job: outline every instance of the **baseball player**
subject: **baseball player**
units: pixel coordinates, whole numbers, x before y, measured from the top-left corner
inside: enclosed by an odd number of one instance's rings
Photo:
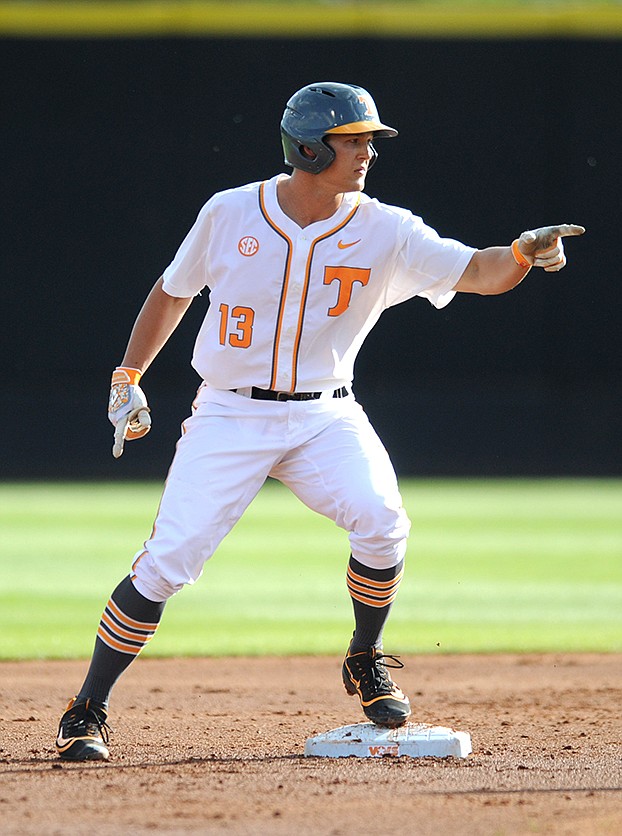
[[[556,272],[566,264],[562,237],[584,233],[578,225],[557,225],[523,232],[511,245],[478,250],[442,236],[409,211],[370,199],[363,191],[367,174],[376,159],[375,140],[398,135],[395,129],[382,123],[370,93],[355,85],[327,82],[304,86],[287,103],[280,127],[286,163],[294,171],[213,195],[205,204],[172,261],[149,294],[135,322],[123,360],[112,376],[108,416],[115,427],[113,456],[122,456],[124,443],[147,434],[152,420],[140,380],[197,295],[208,287],[211,303],[195,343],[192,364],[203,380],[178,442],[151,535],[135,556],[130,572],[112,593],[100,621],[92,660],[84,683],[61,718],[56,745],[60,757],[70,760],[108,759],[108,703],[113,684],[156,632],[167,599],[201,576],[204,566],[270,475],[289,487],[302,502],[349,532],[347,587],[353,603],[355,629],[342,666],[345,691],[358,697],[367,719],[383,727],[399,727],[410,718],[410,702],[391,678],[388,668],[403,666],[397,657],[383,654],[382,632],[402,579],[409,524],[389,457],[352,391],[354,361],[362,343],[385,309],[419,295],[440,309],[458,293],[500,294],[518,285],[533,266]]]

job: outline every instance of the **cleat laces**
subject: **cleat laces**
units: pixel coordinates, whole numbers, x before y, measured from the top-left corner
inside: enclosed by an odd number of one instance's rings
[[[356,669],[356,674],[361,690],[380,695],[391,695],[397,687],[392,680],[387,668],[399,669],[404,667],[404,663],[396,656],[379,653],[370,658],[364,656],[360,659],[351,658],[347,660],[349,666]],[[390,664],[385,660],[390,660],[396,664]]]
[[[76,707],[75,711],[70,714],[65,721],[65,735],[78,738],[90,737],[95,738],[100,737],[106,745],[109,741],[109,733],[113,730],[106,721],[95,708],[90,707],[88,700],[85,704]]]

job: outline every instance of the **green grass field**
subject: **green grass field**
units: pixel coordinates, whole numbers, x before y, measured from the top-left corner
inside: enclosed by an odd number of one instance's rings
[[[414,480],[401,483],[405,504],[413,523],[406,574],[384,638],[388,653],[581,651],[622,651],[622,480],[476,480]],[[313,514],[278,484],[269,483],[208,565],[201,580],[169,601],[161,626],[146,656],[251,654],[342,653],[352,630],[351,606],[344,583],[348,548],[347,536],[328,521]],[[159,497],[160,485],[118,482],[102,484],[0,484],[0,659],[89,657],[101,611],[113,587],[128,572],[132,557],[149,533]]]

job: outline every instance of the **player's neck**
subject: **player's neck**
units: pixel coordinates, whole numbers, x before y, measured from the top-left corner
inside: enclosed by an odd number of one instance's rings
[[[337,193],[319,188],[316,178],[312,175],[296,170],[292,176],[280,179],[277,186],[277,196],[280,208],[289,218],[302,228],[319,221],[325,220],[333,216],[340,206],[343,199],[343,193]]]

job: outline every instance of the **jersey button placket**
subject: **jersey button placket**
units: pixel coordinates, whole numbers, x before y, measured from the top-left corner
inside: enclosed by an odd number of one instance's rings
[[[275,388],[284,391],[289,391],[292,386],[292,375],[295,359],[296,341],[301,313],[305,283],[305,275],[309,249],[309,240],[307,235],[299,235],[295,240],[293,249],[290,274],[286,296],[283,303],[282,325],[278,349],[278,368]]]

